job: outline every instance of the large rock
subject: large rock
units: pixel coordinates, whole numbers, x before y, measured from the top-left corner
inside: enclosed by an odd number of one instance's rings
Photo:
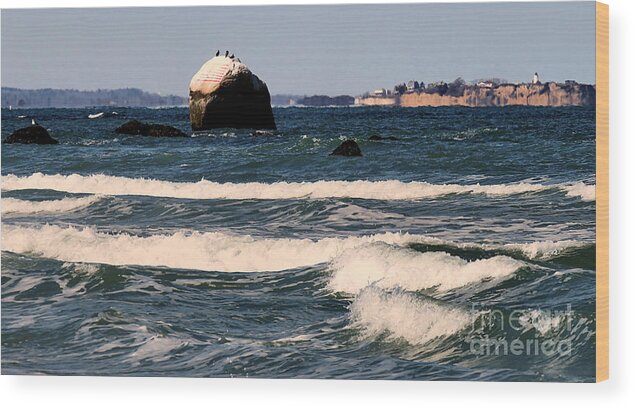
[[[34,124],[28,127],[19,129],[14,132],[3,141],[3,143],[14,144],[12,143],[33,144],[58,144],[59,142],[51,137],[45,128],[36,124]]]
[[[330,155],[349,156],[362,156],[362,154],[359,145],[353,140],[346,140],[337,147]]]
[[[187,137],[187,134],[178,129],[171,126],[158,124],[147,124],[136,120],[132,120],[127,122],[115,129],[115,132],[120,134],[137,135],[160,137]]]
[[[215,128],[234,128],[275,129],[276,126],[271,106],[271,98],[266,84],[250,71],[247,66],[236,59],[218,56],[206,62],[194,76],[191,81],[189,89],[189,102],[191,126],[193,130],[205,130]]]

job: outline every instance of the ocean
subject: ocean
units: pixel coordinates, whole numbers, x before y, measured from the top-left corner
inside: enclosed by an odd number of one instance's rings
[[[2,374],[442,380],[591,382],[595,377],[595,110],[582,107],[424,108],[343,107],[339,108],[273,108],[279,130],[269,132],[223,129],[197,133],[190,138],[157,138],[116,134],[113,129],[129,119],[172,125],[190,133],[187,108],[2,109],[2,139],[34,118],[61,142],[57,145],[2,145],[2,367]],[[328,154],[345,139],[357,140],[363,157],[332,157]],[[118,113],[89,120],[89,113]],[[370,136],[393,137],[398,140],[369,140]]]

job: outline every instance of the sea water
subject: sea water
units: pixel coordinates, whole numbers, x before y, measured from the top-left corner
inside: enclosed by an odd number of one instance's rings
[[[2,145],[2,373],[19,374],[518,381],[593,381],[595,374],[595,110],[581,107],[431,108],[386,108],[378,107],[300,108],[274,108],[278,130],[269,132],[223,129],[195,133],[191,138],[159,138],[119,135],[113,129],[129,119],[172,125],[190,133],[187,108],[152,109],[124,108],[2,110],[2,139],[34,118],[61,142],[57,145]],[[359,143],[363,157],[329,156],[333,149],[349,138]],[[370,136],[394,137],[399,140],[369,140]]]

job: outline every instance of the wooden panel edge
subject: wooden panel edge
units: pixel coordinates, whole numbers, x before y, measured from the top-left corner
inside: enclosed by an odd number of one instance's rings
[[[609,376],[609,9],[607,4],[596,2],[596,25],[595,29],[596,89],[596,382],[607,380]]]

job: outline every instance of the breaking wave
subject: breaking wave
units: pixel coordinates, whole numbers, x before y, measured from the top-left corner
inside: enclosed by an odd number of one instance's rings
[[[584,201],[595,201],[596,197],[596,185],[590,185],[580,182],[574,184],[563,187],[567,193],[566,195],[570,197],[580,197]]]
[[[581,183],[571,184],[539,184],[525,183],[486,185],[433,184],[425,182],[404,182],[396,180],[376,181],[337,181],[253,183],[220,183],[203,180],[196,182],[175,182],[141,178],[132,178],[102,175],[45,175],[41,173],[36,173],[23,177],[12,175],[2,176],[2,190],[45,189],[75,193],[87,193],[109,195],[135,195],[192,199],[296,199],[351,198],[387,200],[411,200],[431,198],[452,194],[484,194],[490,196],[503,196],[558,189],[566,192],[568,196],[575,197],[590,201],[595,199],[594,186]]]
[[[518,269],[526,264],[507,256],[498,256],[469,262],[458,257],[442,252],[419,252],[405,248],[400,248],[381,243],[373,243],[362,247],[347,250],[332,260],[330,266],[332,273],[330,288],[337,292],[356,293],[370,284],[383,288],[400,288],[408,290],[418,290],[435,288],[441,292],[490,279],[507,279]]]
[[[327,238],[319,239],[259,238],[248,235],[235,235],[219,232],[180,231],[175,233],[140,236],[124,233],[101,232],[92,227],[62,227],[54,225],[28,226],[4,225],[2,231],[2,250],[51,258],[66,262],[100,263],[114,265],[135,265],[156,266],[224,272],[256,272],[279,271],[314,265],[335,260],[332,265],[338,272],[342,287],[354,288],[360,284],[356,281],[384,279],[389,282],[395,270],[381,260],[381,256],[389,256],[392,261],[401,263],[412,271],[412,276],[407,284],[412,286],[432,284],[447,288],[465,282],[506,276],[519,267],[520,263],[504,256],[469,263],[446,254],[434,255],[401,251],[383,246],[368,246],[374,243],[380,243],[401,246],[417,243],[432,243],[446,242],[432,237],[402,233],[389,232],[371,235]],[[522,250],[541,258],[543,253],[533,249],[541,246],[574,247],[584,244],[576,241],[562,241],[551,243],[510,244],[513,251]],[[436,282],[425,266],[416,262],[427,262],[446,271],[459,271],[464,274],[464,278],[446,277]],[[376,267],[375,275],[345,278],[363,266],[363,261]],[[403,273],[398,273],[398,280],[403,277]],[[452,244],[474,246],[478,244]],[[355,253],[359,259],[354,261]]]
[[[350,306],[352,324],[362,330],[363,335],[369,337],[386,334],[388,339],[395,340],[401,338],[412,344],[425,344],[437,338],[444,338],[460,332],[474,321],[474,315],[459,309],[428,300],[420,299],[411,294],[401,292],[391,293],[385,292],[375,287],[371,286],[361,291]]]
[[[57,200],[39,201],[32,201],[9,198],[3,198],[0,204],[1,214],[22,214],[49,213],[68,212],[87,207],[100,200],[100,196],[94,195],[80,198],[66,198]]]
[[[61,227],[53,225],[46,225],[39,227],[25,227],[5,225],[2,232],[2,249],[11,252],[35,255],[70,262],[101,263],[115,265],[134,265],[157,266],[225,272],[255,272],[278,271],[327,262],[343,250],[378,241],[394,244],[405,244],[418,238],[409,234],[387,233],[365,236],[341,238],[326,238],[314,241],[309,239],[255,238],[248,235],[237,236],[218,232],[178,232],[171,234],[159,234],[142,237],[128,234],[100,232],[93,228]]]
[[[571,249],[577,249],[589,245],[589,242],[570,240],[562,240],[558,241],[541,241],[529,243],[515,244],[506,244],[498,246],[490,246],[488,247],[511,251],[519,251],[525,256],[531,259],[550,259],[559,255]]]

